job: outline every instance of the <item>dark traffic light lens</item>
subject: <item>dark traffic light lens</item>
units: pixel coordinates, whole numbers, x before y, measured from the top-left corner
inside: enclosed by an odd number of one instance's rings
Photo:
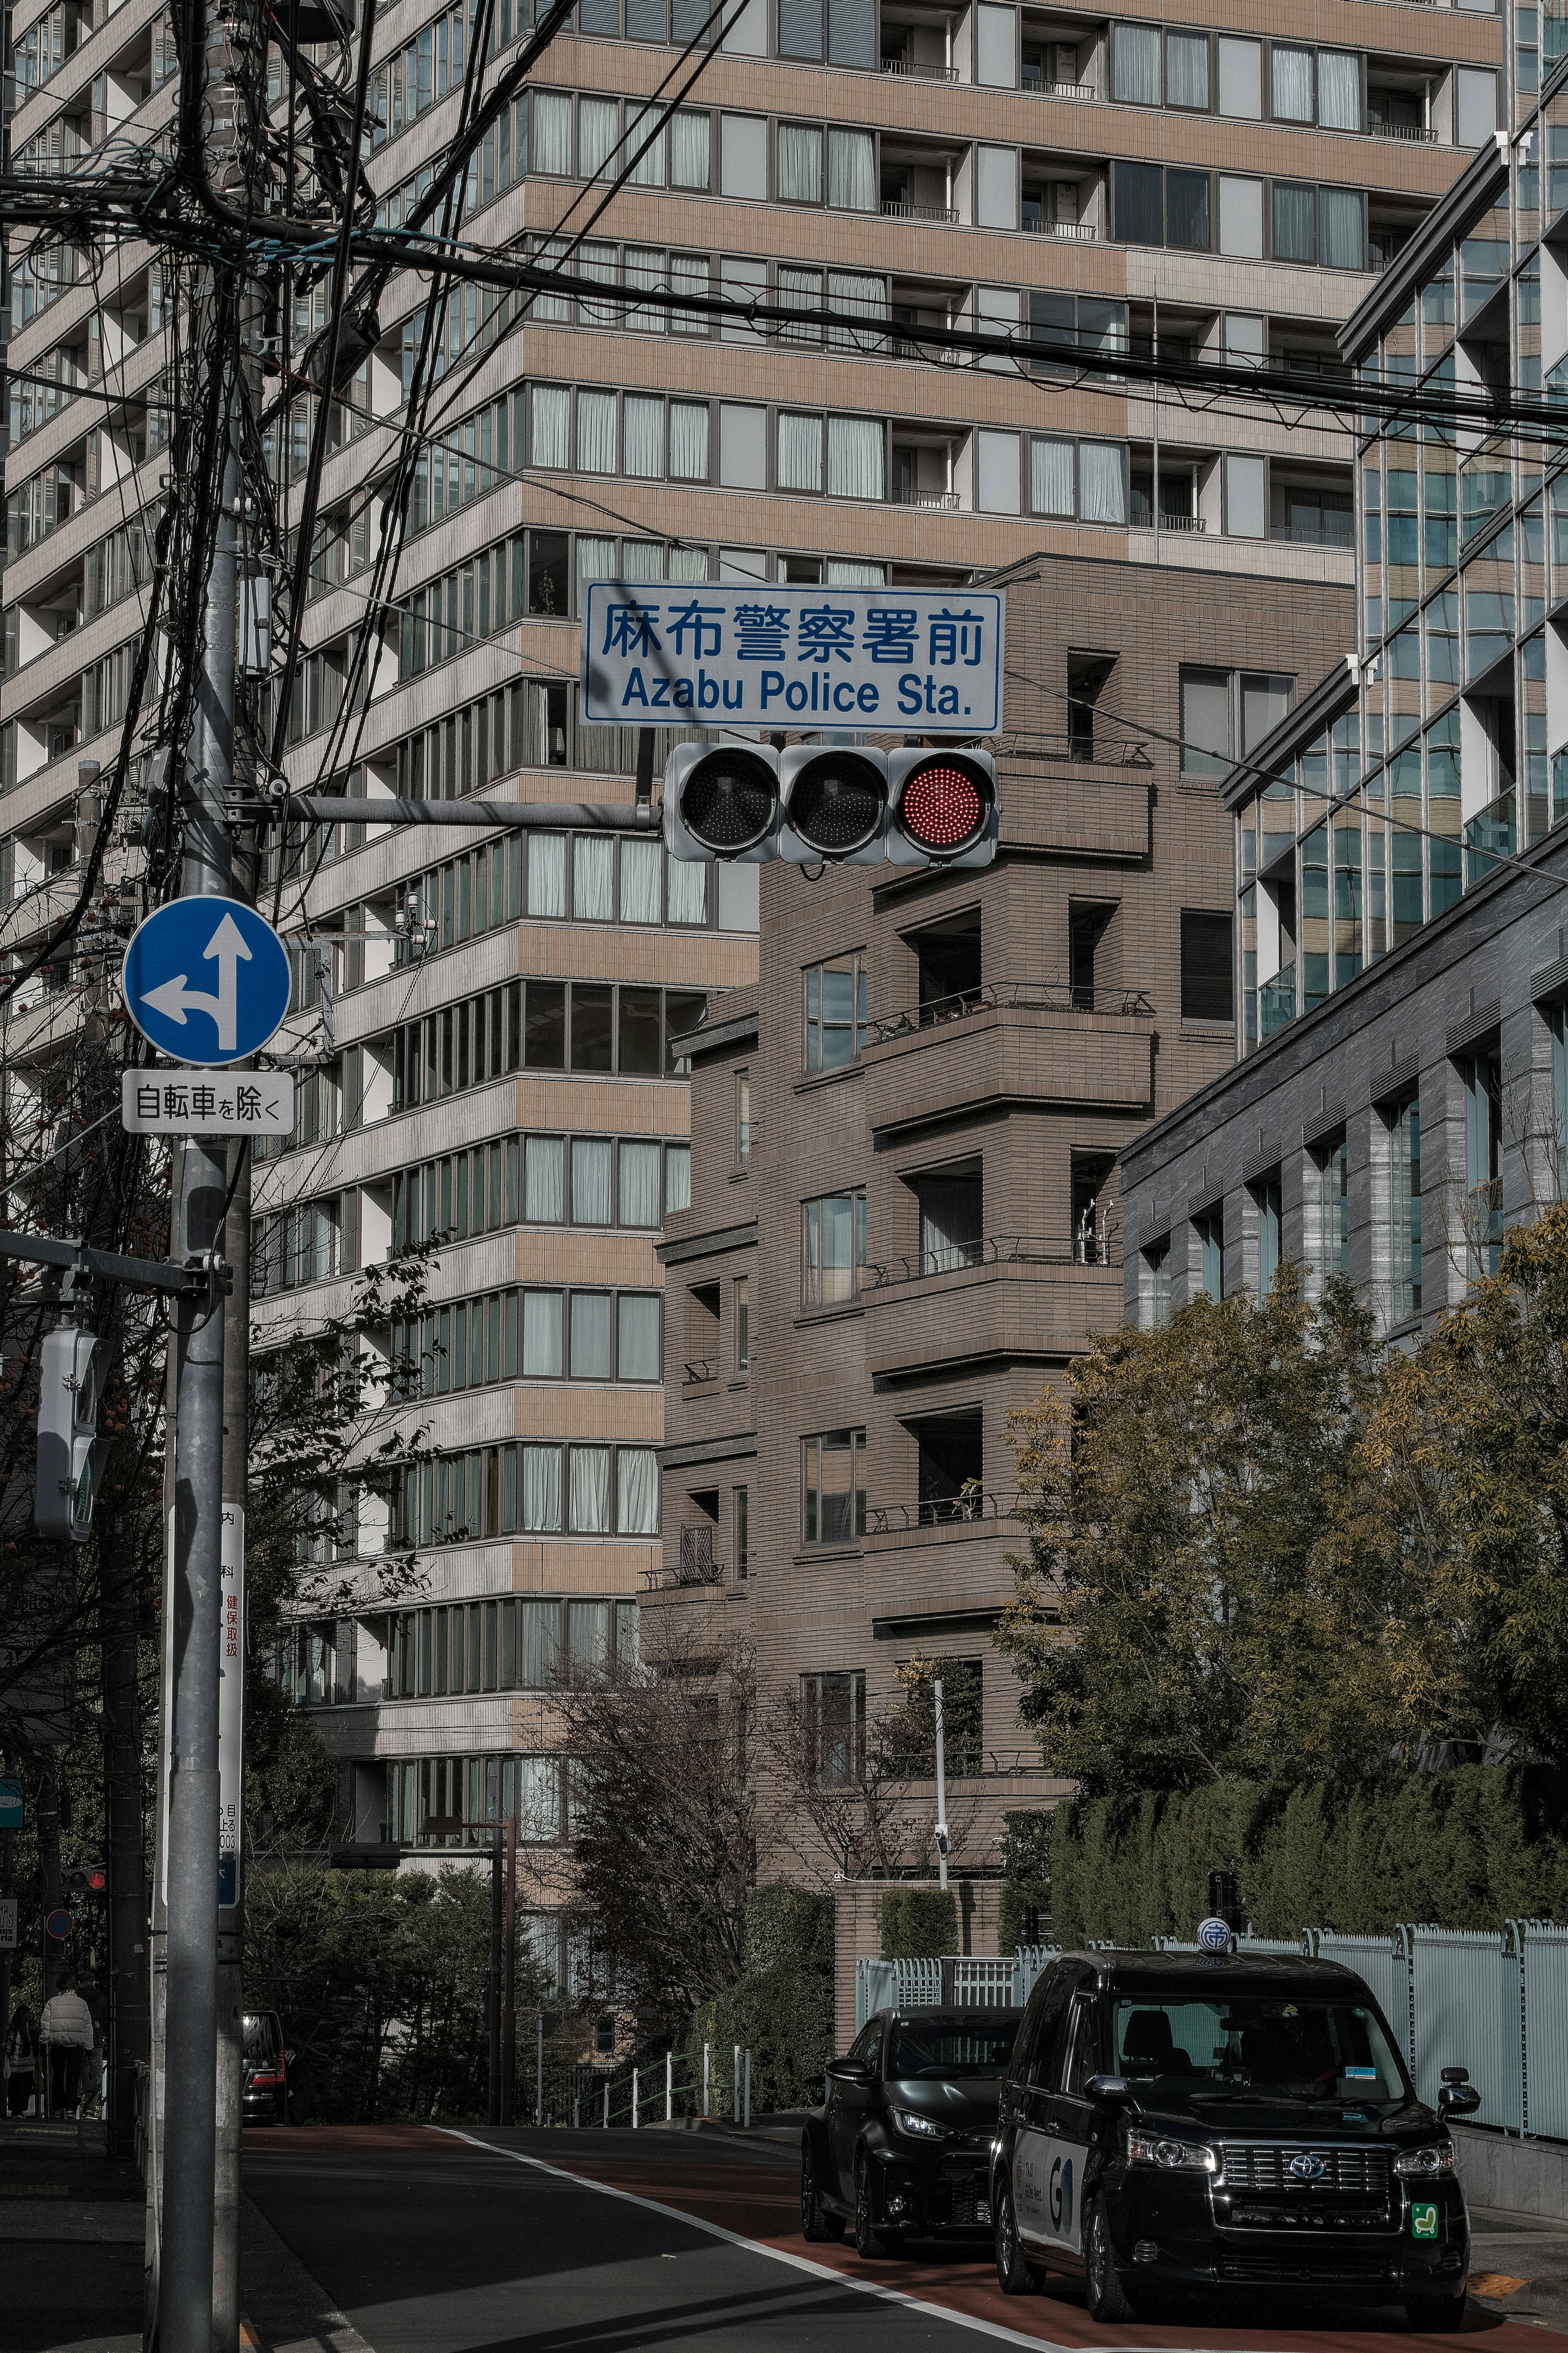
[[[735,853],[753,846],[767,834],[774,817],[778,794],[776,776],[770,763],[750,751],[725,747],[705,756],[694,765],[680,788],[679,815],[686,828],[701,846],[719,853]]]
[[[788,823],[807,845],[827,857],[843,856],[861,848],[877,837],[883,820],[887,794],[885,777],[876,764],[849,754],[836,752],[821,755],[805,765],[794,778]]]
[[[898,817],[902,830],[916,847],[935,853],[956,853],[967,848],[983,829],[990,804],[989,787],[975,770],[951,755],[938,755],[910,770],[905,780]]]

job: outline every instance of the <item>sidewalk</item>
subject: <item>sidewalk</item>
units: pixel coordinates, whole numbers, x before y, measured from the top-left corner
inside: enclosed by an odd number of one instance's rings
[[[110,2158],[102,2123],[21,2119],[0,2123],[0,2344],[5,2353],[140,2353],[142,2323],[144,2217],[142,2191],[132,2163]]]
[[[1472,2206],[1472,2294],[1484,2311],[1558,2332],[1568,2332],[1568,2218],[1555,2220]]]

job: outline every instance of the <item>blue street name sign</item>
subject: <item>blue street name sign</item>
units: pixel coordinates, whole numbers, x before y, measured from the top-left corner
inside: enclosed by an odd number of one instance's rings
[[[614,582],[590,586],[582,641],[584,710],[587,720],[628,724],[707,724],[723,727],[987,735],[1001,727],[1005,597],[1002,591],[805,588],[760,584],[720,586]]]
[[[123,961],[122,986],[127,1009],[139,1029],[159,1051],[179,1061],[212,1067],[243,1060],[260,1050],[275,1034],[288,1009],[290,978],[287,950],[269,923],[243,902],[219,896],[173,901],[146,918],[132,937]]]
[[[19,1777],[0,1778],[0,1831],[20,1831],[25,1827],[23,1784]]]

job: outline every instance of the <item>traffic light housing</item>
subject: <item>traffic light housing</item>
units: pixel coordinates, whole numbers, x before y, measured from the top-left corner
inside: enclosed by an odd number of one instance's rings
[[[105,1866],[95,1864],[71,1871],[65,1875],[64,1888],[68,1897],[78,1900],[106,1894],[108,1887],[108,1873]]]
[[[663,838],[671,856],[687,862],[765,862],[775,858],[796,863],[969,867],[989,866],[996,855],[999,814],[994,760],[984,751],[921,748],[886,754],[868,747],[816,744],[777,749],[749,744],[680,745],[668,755],[664,782]]]
[[[90,1535],[93,1505],[94,1449],[97,1435],[98,1391],[95,1362],[96,1335],[68,1324],[47,1335],[42,1347],[35,1493],[35,1521],[40,1534],[85,1543]]]

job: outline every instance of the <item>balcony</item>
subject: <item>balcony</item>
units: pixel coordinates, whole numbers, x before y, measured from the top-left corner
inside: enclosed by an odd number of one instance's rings
[[[1026,230],[1055,239],[1077,242],[1098,241],[1099,230],[1092,223],[1073,223],[1045,219],[1026,214],[1022,223]]]
[[[917,60],[900,57],[884,57],[880,61],[880,71],[887,76],[956,83],[958,79],[957,68],[943,63]]]
[[[1055,1239],[994,1235],[975,1245],[973,1257],[936,1270],[924,1267],[919,1253],[868,1269],[869,1280],[861,1295],[867,1315],[866,1362],[875,1378],[889,1381],[921,1378],[959,1366],[1054,1361],[1082,1352],[1085,1333],[1110,1333],[1122,1321],[1122,1276],[1119,1266],[1080,1263],[1066,1232]]]
[[[659,1565],[642,1573],[645,1590],[672,1589],[717,1587],[723,1582],[723,1564],[715,1558],[713,1549],[713,1529],[709,1525],[680,1528],[679,1556],[673,1563]]]
[[[918,1528],[974,1525],[986,1521],[1016,1520],[1018,1497],[977,1489],[950,1496],[868,1507],[867,1527],[868,1536],[894,1535]]]
[[[959,495],[954,491],[923,492],[899,482],[892,487],[889,502],[902,507],[923,512],[958,512],[960,507]]]
[[[1084,103],[1097,101],[1099,94],[1094,86],[1076,81],[1049,79],[1029,79],[1026,76],[1021,86],[1021,93],[1068,102]]]
[[[719,1361],[717,1356],[686,1361],[683,1366],[686,1387],[695,1387],[713,1382],[718,1377]]]
[[[919,1008],[879,1025],[886,1033],[868,1048],[864,1060],[867,1114],[877,1141],[927,1125],[952,1124],[1011,1103],[1062,1103],[1143,1112],[1151,1100],[1153,1014],[1149,999],[1139,992],[1096,993],[1093,1009],[1075,1008],[1071,987],[1000,983],[940,1007]]]
[[[988,1008],[1070,1011],[1083,1013],[1138,1014],[1152,1018],[1154,1005],[1145,992],[1086,987],[1069,983],[986,983],[955,995],[923,1002],[870,1024],[870,1043],[875,1046],[905,1037],[916,1030],[942,1026]]]
[[[883,199],[880,208],[882,216],[886,218],[950,224],[956,224],[960,217],[956,207]]]
[[[1433,130],[1420,125],[1378,120],[1369,116],[1365,125],[1365,135],[1373,138],[1433,145],[1437,144],[1437,133]]]

